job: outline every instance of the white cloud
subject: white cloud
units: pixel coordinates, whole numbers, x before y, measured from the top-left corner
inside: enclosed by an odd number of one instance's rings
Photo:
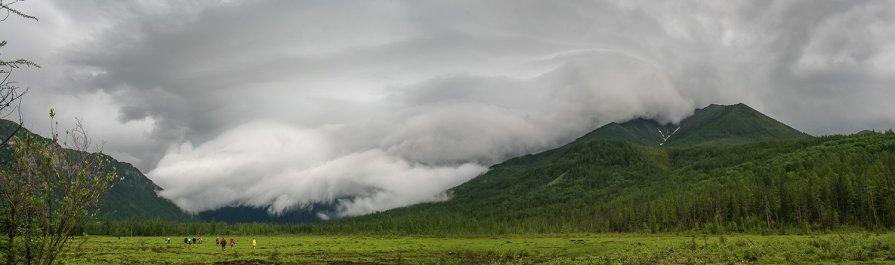
[[[230,205],[266,207],[275,214],[291,208],[308,205],[314,202],[339,202],[339,215],[357,215],[443,198],[440,194],[446,187],[455,186],[483,172],[486,168],[480,164],[469,163],[447,166],[428,166],[409,162],[376,149],[347,153],[339,152],[334,146],[340,144],[329,136],[332,129],[300,129],[281,123],[260,121],[246,124],[233,129],[213,140],[194,148],[187,142],[176,150],[171,150],[150,174],[159,185],[166,188],[161,195],[172,199],[180,207],[192,213]]]
[[[354,113],[357,119],[337,124],[298,130],[281,122],[250,122],[230,130],[194,148],[189,142],[169,152],[149,175],[165,189],[161,195],[172,200],[184,209],[195,212],[233,205],[268,207],[273,213],[318,202],[336,202],[340,215],[362,214],[443,198],[437,194],[484,172],[488,166],[517,155],[542,151],[569,141],[606,121],[616,121],[635,116],[653,117],[675,122],[688,114],[694,107],[679,96],[662,72],[652,64],[620,53],[593,52],[571,57],[554,70],[530,79],[516,79],[501,77],[452,76],[405,88],[401,92],[385,98],[373,113]]]

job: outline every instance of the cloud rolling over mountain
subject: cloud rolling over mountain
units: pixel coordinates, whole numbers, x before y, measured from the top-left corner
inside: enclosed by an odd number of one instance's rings
[[[10,32],[6,53],[31,59],[45,68],[16,72],[17,80],[32,88],[25,105],[26,119],[40,133],[47,107],[55,107],[60,114],[83,117],[90,131],[107,142],[108,153],[139,166],[166,190],[162,195],[193,212],[231,205],[271,206],[272,213],[321,201],[339,202],[339,215],[354,215],[443,198],[441,191],[472,178],[503,159],[557,147],[605,123],[641,117],[677,122],[698,106],[743,102],[813,135],[895,127],[895,107],[888,101],[895,96],[895,9],[890,1],[623,1],[540,1],[280,1],[189,3],[160,1],[146,2],[30,2],[25,7],[42,21],[0,23],[0,32]]]

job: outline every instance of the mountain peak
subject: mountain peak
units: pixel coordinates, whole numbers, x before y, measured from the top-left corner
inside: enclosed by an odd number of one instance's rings
[[[654,120],[642,118],[637,118],[621,123],[614,123],[601,127],[581,139],[618,140],[632,142],[650,146],[679,145],[695,145],[711,143],[741,143],[776,140],[809,138],[810,136],[763,114],[743,103],[738,103],[731,105],[725,105],[711,104],[703,108],[695,110],[693,115],[684,119],[678,124],[662,124]]]

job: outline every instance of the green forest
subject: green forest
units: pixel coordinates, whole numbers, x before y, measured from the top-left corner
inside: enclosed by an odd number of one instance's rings
[[[663,232],[697,230],[712,233],[736,232],[783,233],[787,229],[806,231],[822,231],[853,227],[875,230],[895,228],[895,134],[889,133],[859,136],[834,136],[805,140],[768,142],[738,145],[701,146],[689,148],[661,148],[640,146],[624,142],[591,141],[569,146],[539,155],[515,159],[493,168],[491,172],[453,190],[453,197],[449,202],[428,204],[320,225],[319,230],[344,231],[383,231],[403,233],[554,233],[577,232]]]

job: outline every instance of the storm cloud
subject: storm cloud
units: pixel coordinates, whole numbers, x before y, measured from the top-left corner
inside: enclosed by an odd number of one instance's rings
[[[159,193],[187,211],[198,212],[233,205],[267,207],[273,213],[321,202],[337,203],[336,216],[358,215],[422,202],[447,199],[443,191],[479,175],[505,159],[561,146],[605,123],[642,117],[675,123],[704,105],[744,102],[796,128],[817,135],[895,128],[895,29],[895,4],[889,1],[622,1],[268,1],[197,3],[167,2],[81,2],[53,1],[24,5],[40,22],[10,20],[0,24],[0,29],[11,43],[3,54],[14,54],[42,63],[43,69],[16,72],[18,80],[33,89],[25,103],[26,120],[41,121],[51,105],[61,113],[82,118],[96,137],[106,140],[106,152],[138,166],[165,190]]]

